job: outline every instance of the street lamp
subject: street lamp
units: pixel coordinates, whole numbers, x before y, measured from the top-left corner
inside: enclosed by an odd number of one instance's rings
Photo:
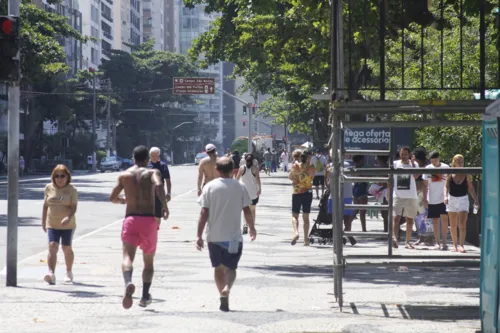
[[[170,133],[170,142],[171,158],[171,162],[172,166],[174,164],[173,147],[173,131],[179,128],[184,125],[189,124],[193,124],[193,122],[183,122],[173,128],[172,129]]]

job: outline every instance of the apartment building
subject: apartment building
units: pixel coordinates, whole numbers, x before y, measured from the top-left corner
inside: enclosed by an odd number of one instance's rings
[[[200,104],[185,106],[184,109],[188,109],[192,112],[198,112],[199,119],[203,124],[208,125],[216,126],[218,130],[215,141],[221,146],[223,142],[223,103],[221,90],[223,83],[223,68],[222,63],[218,63],[198,72],[200,76],[214,78],[216,83],[216,92],[212,95],[199,95],[195,98],[201,102]],[[193,8],[187,8],[182,6],[179,11],[179,52],[186,55],[192,44],[193,40],[197,38],[200,34],[209,30],[210,24],[219,14],[206,14],[205,9],[206,5],[198,5]]]
[[[180,17],[179,10],[183,5],[182,0],[164,0],[164,32],[165,50],[172,52],[179,52],[179,23]]]
[[[161,51],[165,50],[165,31],[164,26],[165,22],[164,13],[165,7],[164,0],[143,0],[143,40],[146,41],[153,39],[155,40],[154,50]]]

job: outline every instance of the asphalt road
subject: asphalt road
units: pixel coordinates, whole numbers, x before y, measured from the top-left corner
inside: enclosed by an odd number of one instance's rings
[[[111,190],[115,184],[118,173],[114,173],[94,174],[73,177],[72,183],[77,187],[79,194],[79,201],[77,215],[77,227],[74,238],[77,242],[81,237],[90,237],[98,230],[124,218],[124,206],[111,204],[108,200]],[[18,248],[18,262],[47,249],[47,237],[41,227],[41,222],[43,198],[43,192],[46,184],[51,181],[49,177],[42,177],[34,179],[28,179],[20,181]],[[197,167],[193,166],[174,166],[170,168],[172,183],[172,194],[173,198],[195,189],[196,183]],[[4,268],[6,261],[7,211],[7,181],[0,181],[0,231],[0,272]]]

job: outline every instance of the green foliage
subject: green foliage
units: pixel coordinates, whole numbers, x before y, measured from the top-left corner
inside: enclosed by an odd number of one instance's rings
[[[117,147],[119,154],[129,154],[134,146],[141,143],[171,148],[176,139],[182,138],[187,139],[195,133],[201,133],[205,135],[213,131],[195,131],[198,113],[172,107],[175,102],[186,104],[194,103],[189,97],[172,94],[173,78],[180,76],[196,76],[196,67],[192,61],[183,55],[165,51],[153,51],[154,39],[137,46],[133,46],[131,53],[118,50],[113,50],[109,60],[104,60],[101,68],[104,78],[111,79],[114,93],[115,102],[112,107],[113,116],[122,122],[118,130],[118,135],[122,138]],[[183,122],[192,122],[193,124],[184,125],[172,132],[172,128]],[[126,111],[126,110],[153,109],[153,112]]]

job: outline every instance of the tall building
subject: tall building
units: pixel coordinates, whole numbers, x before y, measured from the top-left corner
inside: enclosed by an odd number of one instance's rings
[[[182,0],[164,0],[164,29],[165,37],[164,35],[165,46],[165,50],[173,52],[179,52],[179,20],[180,18],[179,14],[179,10],[182,5]]]
[[[138,45],[143,42],[142,33],[142,27],[141,0],[113,0],[113,8],[116,18],[114,21],[114,30],[113,49],[129,52],[132,51],[128,45]]]
[[[199,121],[206,125],[216,126],[218,130],[215,141],[221,146],[223,142],[223,103],[221,90],[223,82],[223,65],[219,63],[211,66],[207,69],[199,71],[200,76],[215,78],[216,86],[216,92],[212,95],[197,95],[196,99],[201,101],[201,103],[184,107],[190,111],[198,112],[199,116]],[[180,53],[186,54],[192,45],[193,40],[197,38],[201,34],[209,30],[210,24],[219,14],[206,14],[204,9],[207,5],[197,5],[193,8],[182,7],[179,11],[179,47]],[[200,142],[202,148],[204,143]]]
[[[165,22],[164,13],[165,7],[164,0],[143,0],[143,40],[146,41],[153,39],[155,40],[155,44],[154,49],[160,51],[165,50],[165,31],[164,26]]]
[[[130,40],[128,43],[133,45],[137,45],[141,44],[143,40],[142,33],[143,26],[142,21],[142,11],[141,0],[130,0]],[[128,1],[124,0],[122,1]]]
[[[55,13],[67,17],[67,23],[73,28],[81,33],[82,33],[82,14],[80,10],[80,4],[83,0],[65,0],[58,4],[53,5],[48,4],[46,0],[35,0],[33,3],[39,8],[43,9],[48,12]],[[62,38],[58,41],[64,48],[65,52],[67,55],[66,62],[70,69],[68,73],[69,77],[73,76],[77,71],[81,69],[83,64],[82,44],[83,43],[73,38]]]

